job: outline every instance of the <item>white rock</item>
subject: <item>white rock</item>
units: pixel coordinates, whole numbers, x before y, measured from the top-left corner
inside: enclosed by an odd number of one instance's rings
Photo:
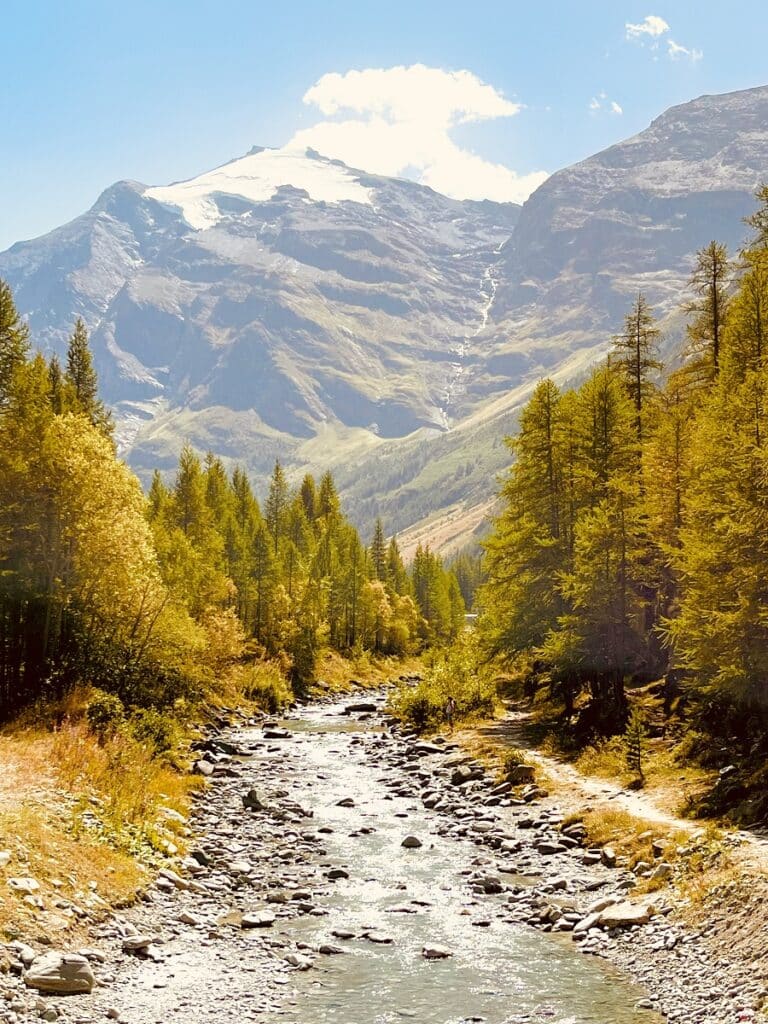
[[[40,883],[32,877],[15,877],[7,879],[7,885],[16,891],[30,895],[40,890]]]
[[[77,954],[50,952],[35,958],[23,977],[25,984],[40,991],[58,994],[77,994],[90,993],[93,989],[95,980],[90,964],[86,958]]]

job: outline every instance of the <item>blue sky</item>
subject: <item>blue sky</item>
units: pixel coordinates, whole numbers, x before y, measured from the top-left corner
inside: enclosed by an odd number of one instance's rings
[[[0,99],[0,248],[45,232],[86,210],[107,185],[126,177],[154,185],[189,177],[245,152],[252,145],[282,146],[298,135],[368,169],[408,174],[455,194],[492,193],[495,198],[517,198],[548,173],[639,131],[667,107],[699,95],[768,84],[768,4],[750,0],[728,4],[602,0],[540,3],[391,0],[387,3],[236,0],[135,0],[130,5],[103,0],[5,0],[0,45],[4,85]],[[432,100],[418,109],[422,86]],[[414,165],[403,163],[412,139]],[[348,75],[383,68],[385,75]]]

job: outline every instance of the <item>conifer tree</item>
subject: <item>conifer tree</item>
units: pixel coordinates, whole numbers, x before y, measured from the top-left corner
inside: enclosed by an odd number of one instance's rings
[[[382,581],[386,581],[387,577],[387,546],[382,523],[380,518],[377,518],[375,523],[373,536],[370,549],[370,553],[373,573],[375,579]]]
[[[655,320],[644,296],[640,293],[632,308],[626,315],[622,332],[614,337],[612,362],[621,372],[635,409],[635,418],[638,441],[643,441],[643,410],[649,396],[654,391],[650,376],[653,371],[661,369],[662,363],[655,357],[661,332],[655,325]]]
[[[723,335],[727,317],[731,268],[727,249],[723,244],[713,241],[696,253],[696,262],[689,284],[696,297],[686,305],[686,310],[691,317],[687,329],[689,341],[687,370],[692,383],[699,386],[712,382],[718,375],[721,367]]]
[[[303,504],[306,517],[310,523],[313,523],[318,513],[317,506],[317,491],[315,481],[311,474],[306,474],[303,479],[300,488],[300,496]]]
[[[107,436],[111,436],[113,428],[111,416],[98,396],[98,378],[94,367],[86,328],[82,319],[78,317],[68,346],[65,378],[72,390],[77,409],[85,415],[91,422]]]
[[[63,372],[58,357],[53,353],[49,363],[49,377],[50,399],[52,409],[55,415],[61,415],[64,409],[64,386],[65,384]]]
[[[756,189],[755,196],[758,203],[758,209],[752,214],[745,218],[746,223],[755,231],[748,244],[748,249],[753,250],[768,249],[768,183],[763,183]]]
[[[29,355],[29,330],[18,314],[10,287],[5,281],[0,280],[0,408],[7,403],[15,371],[26,362]]]
[[[289,489],[285,474],[278,459],[275,464],[270,482],[269,490],[265,506],[265,521],[272,539],[274,554],[277,554],[281,540],[285,531],[289,499]]]
[[[411,589],[409,577],[395,536],[393,536],[389,543],[387,554],[387,580],[393,592],[399,595],[409,595]]]

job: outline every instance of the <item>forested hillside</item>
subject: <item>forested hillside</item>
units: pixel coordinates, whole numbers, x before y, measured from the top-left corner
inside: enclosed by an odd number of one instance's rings
[[[757,212],[747,220],[752,233],[742,252],[733,255],[715,241],[698,251],[688,293],[680,298],[687,316],[688,347],[680,368],[664,375],[658,358],[659,334],[653,312],[641,294],[633,304],[608,358],[577,390],[562,391],[550,380],[541,381],[522,415],[519,435],[508,442],[515,459],[503,489],[504,508],[487,543],[485,565],[489,578],[480,595],[483,642],[488,653],[525,666],[527,675],[563,701],[565,719],[583,741],[624,729],[628,714],[627,687],[663,678],[666,710],[686,706],[686,716],[708,735],[722,739],[709,751],[726,760],[764,749],[768,732],[768,623],[766,619],[768,556],[768,187],[760,188]]]
[[[400,655],[453,638],[463,622],[464,606],[456,577],[427,549],[418,552],[411,571],[404,566],[395,538],[388,540],[379,521],[367,547],[345,517],[330,473],[317,482],[309,475],[293,492],[277,462],[262,510],[243,471],[228,473],[214,455],[201,459],[186,446],[170,487],[156,475],[147,499],[134,475],[116,456],[110,415],[100,400],[85,327],[78,319],[69,343],[66,365],[32,352],[29,335],[8,286],[0,282],[0,712],[5,718],[39,698],[61,698],[77,684],[93,684],[130,706],[163,708],[208,697],[234,673],[244,693],[257,689],[255,669],[268,661],[299,690],[314,679],[317,656],[326,648]]]

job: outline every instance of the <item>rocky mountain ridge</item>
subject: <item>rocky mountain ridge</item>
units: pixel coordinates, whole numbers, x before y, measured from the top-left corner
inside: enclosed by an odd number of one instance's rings
[[[106,398],[116,409],[123,450],[140,473],[171,466],[184,439],[245,465],[261,480],[279,456],[292,471],[335,469],[348,503],[361,523],[381,512],[392,528],[460,543],[488,509],[497,474],[509,459],[501,437],[514,429],[516,411],[542,374],[573,380],[604,352],[634,296],[642,289],[661,317],[670,349],[681,335],[679,305],[695,250],[714,237],[738,248],[757,185],[768,177],[768,87],[704,97],[668,110],[639,134],[552,176],[522,206],[454,201],[413,182],[367,174],[316,154],[254,149],[247,155],[189,181],[155,188],[124,181],[106,190],[89,213],[37,240],[19,243],[0,256],[0,273],[12,286],[39,344],[60,350],[77,314],[88,323]]]

